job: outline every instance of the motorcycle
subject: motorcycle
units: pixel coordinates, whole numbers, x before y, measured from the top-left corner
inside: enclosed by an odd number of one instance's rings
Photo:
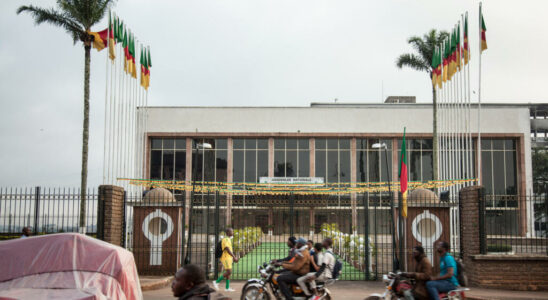
[[[393,299],[404,300],[405,298],[403,293],[407,290],[412,290],[414,284],[414,280],[404,277],[401,272],[395,273],[389,272],[389,274],[383,276],[383,281],[386,285],[386,288],[383,294],[374,293],[369,296],[364,300],[384,300]],[[465,291],[469,290],[468,288],[458,287],[457,289],[444,293],[439,293],[439,299],[444,300],[457,300],[466,299],[465,295]]]
[[[285,299],[277,282],[277,278],[280,274],[276,272],[277,266],[271,261],[269,264],[265,263],[258,266],[258,271],[261,277],[259,278],[249,279],[244,286],[242,291],[241,300],[266,300]],[[317,282],[317,289],[321,296],[320,300],[331,300],[332,298],[330,292],[327,288],[327,286],[332,284],[337,280],[331,279],[325,282]],[[291,299],[300,300],[306,300],[307,297],[299,286],[298,284],[291,284],[290,289],[292,295]]]

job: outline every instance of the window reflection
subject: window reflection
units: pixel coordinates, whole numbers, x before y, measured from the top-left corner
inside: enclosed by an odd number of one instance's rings
[[[309,138],[295,139],[288,139],[280,138],[274,140],[274,176],[279,177],[305,177],[309,176],[310,163],[309,142]]]
[[[261,177],[268,176],[268,139],[233,139],[233,182],[258,182]]]

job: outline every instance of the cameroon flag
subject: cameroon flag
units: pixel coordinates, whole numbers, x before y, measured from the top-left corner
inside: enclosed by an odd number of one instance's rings
[[[463,46],[464,60],[464,64],[467,65],[470,57],[469,55],[468,36],[468,19],[466,14],[464,25],[464,33],[463,31],[464,37]]]
[[[480,53],[487,49],[486,34],[486,28],[484,20],[483,15],[480,10],[481,16],[481,51]]]
[[[460,22],[457,29],[456,44],[456,65],[457,71],[460,71],[461,69],[461,63],[462,49],[460,41]]]
[[[123,34],[123,40],[124,58],[124,70],[126,73],[130,73],[131,70],[128,62],[129,58],[128,39],[128,32],[126,29]]]
[[[98,32],[92,32],[88,31],[87,33],[94,37],[93,41],[92,46],[99,51],[103,50],[107,45],[108,41],[107,39],[108,33],[108,28]]]
[[[406,139],[405,135],[407,130],[404,128],[403,143],[402,141],[401,155],[399,171],[400,185],[400,190],[402,197],[402,204],[401,213],[403,217],[407,217],[407,192],[408,176],[407,166],[406,143]]]
[[[449,61],[450,51],[448,41],[447,39],[444,44],[443,62],[443,71],[442,78],[443,82],[446,82],[448,79],[448,73]]]
[[[136,64],[135,61],[136,52],[135,51],[135,40],[133,36],[132,35],[131,41],[129,47],[129,51],[131,58],[131,62],[130,60],[131,66],[131,75],[133,78],[137,78]]]

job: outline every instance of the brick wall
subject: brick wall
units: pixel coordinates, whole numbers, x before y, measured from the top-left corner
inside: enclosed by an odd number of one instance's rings
[[[124,188],[112,185],[99,185],[98,220],[98,237],[105,241],[118,246],[122,246],[123,236],[123,224]]]
[[[468,271],[469,267],[467,267],[467,273],[474,273],[474,285],[481,287],[507,289],[525,291],[548,290],[548,256],[520,255],[476,255],[471,257],[473,270]]]
[[[475,186],[462,189],[460,197],[461,205],[461,242],[464,262],[470,286],[474,286],[490,288],[499,288],[513,290],[531,291],[538,290],[548,290],[548,256],[536,255],[481,255],[480,250],[482,243],[486,245],[486,237],[480,235],[480,220],[479,216],[480,205],[483,200],[481,196],[482,190],[482,186]]]

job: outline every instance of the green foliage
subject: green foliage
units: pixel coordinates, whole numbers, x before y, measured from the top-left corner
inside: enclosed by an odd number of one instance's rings
[[[321,225],[321,231],[324,236],[332,238],[334,242],[333,247],[335,251],[339,253],[343,257],[349,257],[353,260],[361,263],[364,259],[366,254],[366,244],[364,236],[357,235],[351,234],[353,235],[346,234],[338,230],[338,226],[336,223],[330,224],[325,223]],[[377,255],[377,249],[374,243],[369,242],[369,251],[373,257]]]
[[[38,7],[32,5],[24,6],[20,6],[17,10],[17,14],[24,12],[31,14],[35,21],[36,25],[47,23],[63,28],[66,32],[72,36],[74,43],[78,41],[86,41],[89,37],[85,30],[90,30],[92,26],[100,22],[107,13],[109,4],[115,2],[112,0],[88,0],[84,1],[74,0],[57,0],[58,7],[49,9]]]
[[[413,36],[408,39],[408,43],[413,47],[416,53],[408,53],[400,55],[396,61],[397,68],[408,67],[418,71],[422,71],[426,72],[430,75],[432,71],[431,62],[432,64],[432,59],[436,46],[439,46],[449,35],[449,33],[445,31],[438,31],[432,28],[428,33],[424,34],[422,38],[417,36]]]
[[[235,253],[247,250],[251,250],[259,241],[263,234],[261,227],[246,227],[241,229],[233,229],[233,249]]]
[[[512,251],[512,246],[507,244],[491,244],[487,246],[487,251],[490,252],[508,252]]]

